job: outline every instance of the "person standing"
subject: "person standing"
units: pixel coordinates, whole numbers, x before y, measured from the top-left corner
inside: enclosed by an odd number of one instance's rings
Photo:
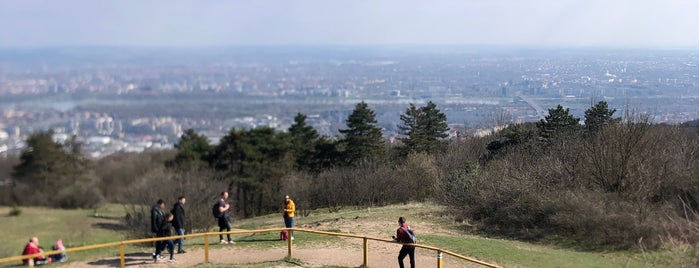
[[[295,205],[293,201],[288,194],[285,197],[285,201],[282,207],[285,227],[289,228],[293,228],[295,212]],[[294,233],[292,230],[290,233],[291,240],[294,240]]]
[[[217,213],[213,214],[217,219],[219,228],[219,232],[222,232],[223,230],[230,231],[231,227],[229,221],[228,221],[230,205],[225,201],[228,199],[229,195],[227,191],[222,192],[219,201],[213,206],[218,208]],[[219,235],[221,244],[236,244],[231,238],[230,233],[226,235],[228,240],[224,240],[222,234]]]
[[[406,220],[403,216],[398,218],[399,227],[396,232],[396,235],[392,237],[395,242],[406,243],[414,243],[409,237],[408,230],[413,230],[406,224]],[[404,268],[404,263],[403,261],[406,256],[409,256],[410,262],[410,267],[415,268],[415,262],[414,258],[415,248],[414,246],[406,245],[404,244],[401,249],[398,256],[398,262],[400,268]]]
[[[162,199],[158,199],[156,204],[152,206],[151,211],[151,230],[157,237],[161,230],[162,226],[167,220],[163,211],[165,207],[165,201]],[[156,241],[155,246],[155,251],[152,255],[153,259],[156,260],[163,257],[159,255],[165,245],[165,241]]]
[[[173,206],[171,211],[173,218],[172,225],[177,235],[183,236],[185,233],[185,213],[184,206],[186,202],[186,198],[183,196],[179,196],[177,202]],[[184,241],[183,237],[178,238],[180,239],[176,239],[174,243],[178,245],[177,254],[186,253],[186,252],[183,248],[183,241]]]

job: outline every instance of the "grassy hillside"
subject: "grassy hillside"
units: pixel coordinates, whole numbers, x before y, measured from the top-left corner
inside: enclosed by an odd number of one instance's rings
[[[451,216],[444,214],[442,208],[434,205],[409,204],[405,205],[365,209],[344,209],[337,213],[328,213],[322,210],[311,212],[309,216],[297,218],[297,227],[328,231],[353,233],[382,238],[388,238],[395,232],[397,218],[403,215],[417,232],[421,244],[436,246],[468,256],[509,267],[669,267],[678,262],[673,252],[666,252],[649,254],[634,252],[581,252],[544,245],[501,239],[485,238],[468,234],[466,224],[453,221]],[[3,233],[0,245],[0,258],[19,254],[29,236],[38,236],[43,246],[48,247],[57,239],[63,239],[68,247],[123,240],[124,235],[120,229],[119,218],[123,216],[123,207],[116,205],[110,205],[97,210],[97,216],[94,210],[64,210],[40,208],[22,208],[21,216],[9,217],[10,207],[0,207],[0,229]],[[281,216],[276,214],[244,220],[234,220],[234,228],[249,229],[283,227]],[[323,247],[334,243],[338,238],[307,234],[299,234],[298,246],[309,248],[316,246]],[[238,243],[238,246],[253,247],[263,247],[268,246],[266,241],[274,241],[275,234],[262,234],[257,236],[243,235],[234,237],[238,241],[247,241],[255,243]],[[115,249],[71,254],[70,260],[95,260],[106,254],[113,255]],[[200,247],[202,243],[195,239],[186,241],[190,247]]]
[[[123,227],[120,222],[120,218],[124,216],[123,207],[116,205],[110,205],[96,210],[66,210],[35,207],[22,207],[20,216],[7,216],[12,208],[6,207],[0,207],[0,229],[2,233],[0,247],[0,257],[7,257],[21,254],[24,247],[30,237],[37,236],[40,240],[40,245],[48,250],[57,239],[62,239],[66,247],[72,247],[118,241],[123,240],[125,236],[122,231]],[[91,252],[71,253],[70,258],[75,260],[94,257],[109,251],[110,250],[96,250]]]

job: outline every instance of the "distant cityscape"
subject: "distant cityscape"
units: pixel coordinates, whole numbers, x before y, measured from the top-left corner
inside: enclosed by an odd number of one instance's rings
[[[62,142],[76,136],[88,156],[97,158],[119,152],[135,152],[172,148],[183,131],[190,128],[208,137],[214,144],[232,128],[272,127],[284,132],[292,123],[296,113],[307,114],[309,123],[324,135],[336,136],[357,102],[364,101],[376,112],[378,123],[388,141],[395,140],[400,116],[411,102],[419,106],[433,100],[447,116],[452,138],[480,135],[508,123],[538,121],[546,115],[548,109],[560,104],[582,119],[584,111],[598,101],[607,101],[618,117],[648,115],[654,123],[675,124],[699,119],[699,52],[679,50],[625,50],[446,47],[264,47],[168,48],[88,48],[0,49],[0,155],[16,154],[24,148],[24,140],[33,132],[52,129],[56,140]]]

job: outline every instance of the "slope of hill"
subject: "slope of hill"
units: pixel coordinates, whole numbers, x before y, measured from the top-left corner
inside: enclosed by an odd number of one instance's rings
[[[298,217],[296,227],[317,230],[357,234],[380,238],[389,238],[396,230],[398,216],[404,216],[415,230],[422,244],[438,247],[488,262],[508,267],[667,267],[678,256],[670,252],[646,254],[630,252],[582,252],[511,240],[486,238],[468,234],[469,224],[457,222],[440,207],[432,204],[408,204],[366,209],[356,209],[346,208],[336,213],[328,213],[324,211],[312,211],[304,217]],[[297,233],[294,243],[294,262],[282,262],[286,254],[286,243],[278,240],[278,233],[238,235],[234,236],[236,245],[212,245],[210,253],[211,264],[203,264],[203,240],[187,239],[188,253],[176,255],[178,266],[219,267],[235,263],[237,267],[356,267],[362,263],[362,239],[330,237],[305,233]],[[118,221],[115,217],[119,212],[111,208],[112,217],[94,217],[94,211],[56,210],[26,208],[24,213],[34,215],[40,214],[45,216],[33,218],[35,222],[29,225],[17,224],[29,218],[10,218],[7,213],[10,209],[3,206],[0,210],[0,229],[13,231],[4,237],[11,241],[17,235],[28,236],[31,231],[20,227],[35,228],[42,225],[47,230],[41,232],[70,234],[74,238],[78,234],[99,235],[101,241],[110,236],[114,242],[123,237],[115,227]],[[110,250],[70,255],[70,267],[110,267],[118,263],[116,248]],[[400,245],[370,241],[369,263],[374,267],[389,267],[394,265]],[[250,219],[233,221],[234,229],[258,229],[283,227],[281,215],[269,215]],[[149,247],[127,247],[127,263],[131,266],[152,266]],[[428,250],[417,250],[417,262],[422,267],[430,267],[436,263],[435,253]],[[77,228],[61,223],[41,224],[53,219],[66,217],[89,222]],[[478,267],[477,265],[445,256],[445,267]],[[19,252],[25,239],[11,243]],[[67,241],[68,245],[76,246],[75,242]]]

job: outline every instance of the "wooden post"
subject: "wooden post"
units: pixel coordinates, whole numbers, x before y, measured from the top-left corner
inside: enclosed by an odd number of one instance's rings
[[[122,243],[119,245],[120,257],[120,267],[123,268],[125,267],[125,247],[124,243]]]
[[[363,239],[363,250],[364,252],[363,267],[366,268],[368,267],[368,240],[365,236]]]
[[[204,241],[205,263],[209,263],[209,238],[208,234],[204,236]]]
[[[291,259],[292,255],[292,241],[291,232],[288,228],[287,231],[289,233],[287,241],[288,247],[288,258]]]

